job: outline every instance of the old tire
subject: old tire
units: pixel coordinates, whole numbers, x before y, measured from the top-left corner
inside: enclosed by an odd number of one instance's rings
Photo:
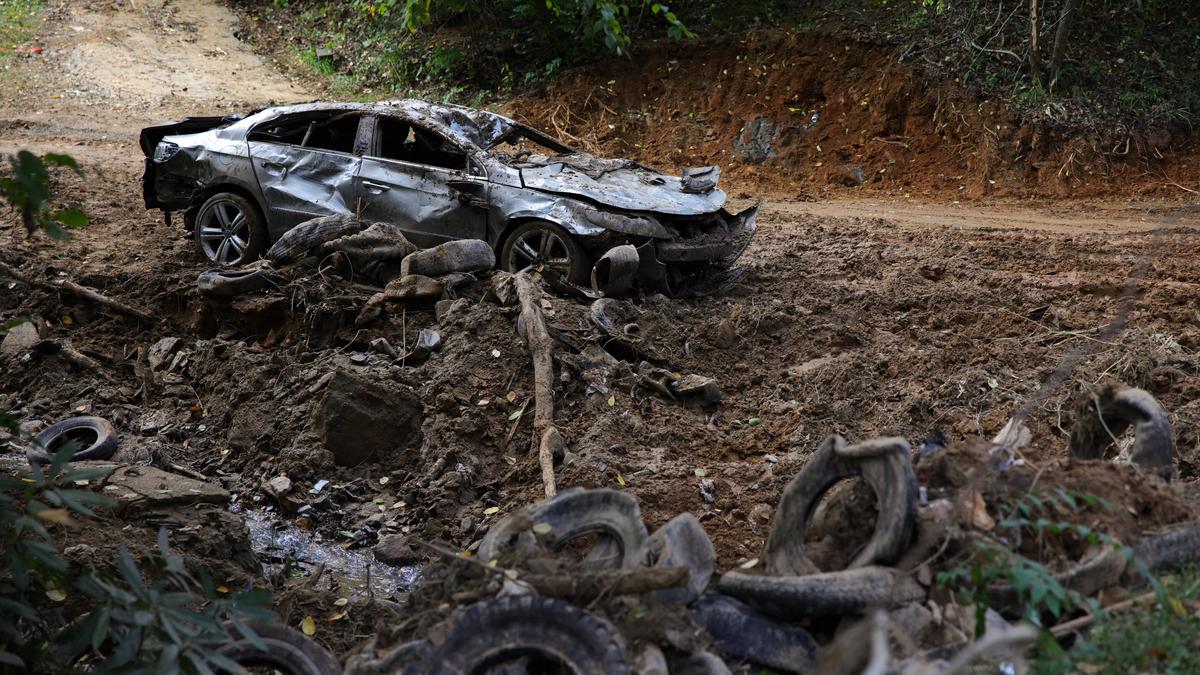
[[[548,524],[551,529],[546,541],[547,547],[557,550],[571,540],[590,534],[605,535],[589,555],[589,560],[614,563],[600,566],[627,569],[640,566],[644,562],[647,533],[636,498],[617,490],[571,488],[508,517],[492,527],[482,541],[478,553],[482,560],[498,559],[513,551],[519,552],[532,548],[535,542],[531,527],[537,524]],[[616,557],[613,561],[596,560],[608,554]]]
[[[1163,408],[1152,395],[1141,389],[1109,385],[1093,393],[1087,393],[1076,403],[1076,421],[1072,429],[1070,443],[1070,455],[1077,458],[1093,460],[1102,458],[1106,449],[1113,444],[1113,438],[1132,426],[1134,430],[1134,441],[1130,455],[1131,461],[1146,471],[1168,479],[1174,471],[1174,444],[1172,427]]]
[[[267,246],[268,234],[265,221],[256,204],[246,197],[232,192],[221,192],[212,196],[199,207],[194,218],[193,237],[199,251],[208,261],[224,267],[237,267],[258,259]]]
[[[686,566],[688,570],[688,581],[685,587],[663,589],[654,592],[651,597],[660,604],[687,604],[700,597],[708,586],[714,571],[715,551],[710,539],[698,520],[691,513],[683,513],[669,521],[649,537],[647,546],[649,563],[653,566]]]
[[[502,245],[499,263],[499,268],[514,274],[530,266],[543,265],[573,284],[585,287],[589,285],[592,264],[591,257],[573,237],[558,225],[547,221],[531,220],[520,225],[511,232]]]
[[[712,637],[716,647],[724,655],[784,672],[809,673],[815,669],[819,656],[819,647],[808,632],[800,628],[779,623],[737,600],[726,596],[717,595],[706,597],[691,605],[690,612],[694,622],[701,627]]]
[[[355,234],[364,230],[368,225],[352,216],[344,215],[337,215],[316,218],[300,223],[283,234],[268,250],[267,257],[273,264],[281,266],[293,263],[305,257],[322,245],[348,235]]]
[[[455,273],[461,273],[492,270],[496,263],[496,254],[487,242],[476,238],[449,241],[430,248],[416,251],[405,256],[400,263],[400,274],[404,276],[412,274],[437,277]]]
[[[1063,587],[1088,597],[1118,584],[1127,566],[1127,559],[1122,550],[1110,546],[1106,546],[1093,557],[1076,565],[1072,569],[1053,575]],[[987,592],[990,606],[1002,611],[1009,608],[1017,608],[1020,603],[1020,594],[1010,584],[998,584],[989,587]]]
[[[907,445],[902,439],[883,439],[850,446],[838,435],[826,439],[784,491],[775,515],[775,523],[768,537],[765,556],[768,572],[773,575],[802,575],[814,569],[804,554],[804,542],[809,520],[823,495],[839,481],[856,477],[863,478],[875,493],[878,516],[872,538],[864,549],[849,565],[851,569],[877,563],[891,564],[901,557],[911,542],[916,519],[917,487]],[[885,450],[888,444],[895,448],[891,451]]]
[[[269,270],[260,268],[247,270],[210,270],[203,272],[198,276],[197,285],[199,292],[204,295],[214,297],[231,297],[270,288],[280,283],[280,278]]]
[[[1173,525],[1162,531],[1144,537],[1132,546],[1133,556],[1137,559],[1150,571],[1155,573],[1169,571],[1191,566],[1200,565],[1200,521],[1193,521]],[[1145,578],[1135,565],[1131,564],[1126,567],[1122,581],[1122,585],[1131,585],[1145,582]]]
[[[76,450],[72,456],[72,461],[103,460],[111,458],[117,450],[117,441],[115,432],[111,424],[103,418],[88,416],[82,416],[61,421],[48,427],[36,435],[35,439],[43,449],[31,450],[28,454],[29,461],[37,463],[49,463],[55,453],[70,443],[75,443]]]
[[[241,666],[264,666],[272,668],[286,675],[338,675],[342,672],[341,665],[330,653],[314,641],[298,631],[284,625],[265,623],[250,623],[250,628],[262,639],[263,647],[257,646],[245,638],[240,638],[221,648],[220,653]],[[237,634],[235,629],[231,629],[231,633]]]
[[[524,661],[528,672],[562,672],[604,675],[622,675],[632,672],[627,660],[624,639],[608,622],[560,600],[529,595],[507,596],[461,609],[452,614],[444,640],[415,671],[430,674],[475,674],[521,672],[507,669]]]
[[[736,598],[773,616],[787,620],[798,620],[803,618],[860,614],[870,607],[884,607],[924,600],[926,594],[915,581],[892,568],[869,566],[844,571],[798,576],[776,576],[756,575],[739,572],[728,572],[722,575],[717,584],[719,592]]]

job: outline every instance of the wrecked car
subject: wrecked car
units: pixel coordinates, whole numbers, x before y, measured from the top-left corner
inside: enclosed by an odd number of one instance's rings
[[[270,243],[301,222],[322,216],[354,214],[363,220],[395,224],[419,248],[459,239],[482,239],[494,248],[499,268],[514,272],[533,266],[576,285],[626,286],[636,280],[646,287],[671,292],[693,275],[730,267],[748,244],[755,228],[756,206],[733,215],[723,208],[727,197],[717,186],[720,170],[715,166],[686,169],[681,176],[668,176],[630,159],[598,159],[517,121],[483,110],[412,100],[372,103],[318,103],[268,108],[243,117],[194,117],[143,128],[139,144],[146,157],[143,187],[146,208],[184,213],[184,223],[204,257],[220,266],[239,266],[258,258]]]

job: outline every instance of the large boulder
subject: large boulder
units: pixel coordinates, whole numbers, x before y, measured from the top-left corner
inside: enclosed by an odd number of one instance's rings
[[[421,427],[423,406],[419,398],[408,389],[372,381],[340,370],[335,372],[314,415],[313,428],[338,465],[349,466],[381,459],[389,455],[408,453],[410,448],[419,448],[422,443]]]
[[[485,271],[495,267],[495,253],[485,241],[472,239],[450,241],[428,249],[417,251],[404,258],[401,264],[401,275],[419,274],[434,277],[457,272]]]

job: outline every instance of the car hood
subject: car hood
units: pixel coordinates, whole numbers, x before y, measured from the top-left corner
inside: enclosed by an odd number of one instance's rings
[[[724,192],[714,186],[702,192],[685,192],[683,178],[661,174],[632,160],[614,159],[602,159],[581,153],[551,157],[533,156],[514,166],[519,169],[524,187],[552,193],[577,197],[618,209],[681,216],[696,215],[715,212],[723,206],[726,199]]]

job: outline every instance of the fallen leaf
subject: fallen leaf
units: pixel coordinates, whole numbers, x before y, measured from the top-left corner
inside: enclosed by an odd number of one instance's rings
[[[756,426],[761,423],[761,419],[756,417],[751,417],[753,418],[749,418],[747,422],[748,426]]]
[[[622,486],[626,486],[626,481],[620,473],[616,473],[616,479],[618,483]]]
[[[57,588],[53,588],[46,591],[46,597],[55,602],[61,602],[65,600],[67,596],[64,590]]]
[[[754,567],[759,563],[759,559],[753,558],[739,565],[739,569],[750,569]]]
[[[389,482],[390,478],[386,476],[379,478],[379,482],[381,485],[385,485]]]
[[[65,508],[59,508],[55,509],[44,509],[36,513],[37,517],[42,520],[48,522],[69,525],[73,524],[69,511]]]
[[[342,607],[349,604],[349,598],[342,597],[335,600],[333,604],[338,607]]]
[[[607,404],[610,408],[611,407],[615,406],[615,395],[610,395],[608,399],[607,400]]]
[[[331,614],[328,618],[328,622],[335,622],[345,618],[349,612],[346,610],[341,610]]]
[[[316,623],[311,615],[305,617],[300,624],[300,628],[303,633],[308,636],[311,636],[315,635],[316,629]]]
[[[483,512],[485,515],[489,515],[497,513],[500,511],[499,507],[494,506],[486,508]]]
[[[513,391],[509,391],[506,396],[506,400],[510,402],[516,401],[515,400],[517,396],[515,392]]]
[[[706,476],[706,470],[702,468],[698,468],[694,470],[694,473],[696,477],[700,477],[702,478]]]
[[[228,593],[229,592],[229,588],[225,585],[221,585],[216,587],[217,592],[224,594]]]
[[[521,417],[524,411],[523,407],[522,409],[513,412],[508,416],[508,420],[511,421],[515,420]]]

